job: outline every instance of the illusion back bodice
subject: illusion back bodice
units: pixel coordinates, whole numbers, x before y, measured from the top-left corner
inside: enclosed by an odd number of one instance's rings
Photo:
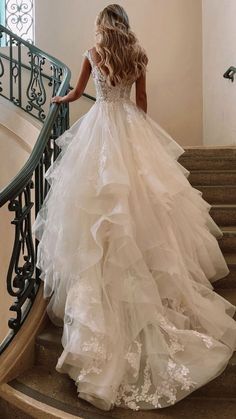
[[[115,86],[109,86],[107,82],[106,83],[106,78],[101,72],[94,60],[91,53],[91,50],[87,50],[84,54],[89,60],[91,65],[92,71],[92,75],[94,82],[96,90],[96,102],[112,102],[124,100],[129,100],[131,91],[132,83],[127,84],[121,83]]]

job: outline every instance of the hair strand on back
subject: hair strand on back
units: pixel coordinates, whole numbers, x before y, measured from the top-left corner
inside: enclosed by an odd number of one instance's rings
[[[115,86],[116,84],[123,83],[132,83],[144,73],[145,73],[148,60],[146,53],[139,44],[137,38],[130,28],[128,15],[120,5],[112,4],[102,10],[97,17],[96,22],[96,50],[100,57],[100,61],[98,62],[98,66],[107,79],[109,85]]]

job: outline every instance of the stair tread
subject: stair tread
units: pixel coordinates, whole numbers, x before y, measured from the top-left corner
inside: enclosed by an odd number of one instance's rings
[[[217,208],[236,208],[236,204],[211,204],[211,205],[214,209]]]
[[[236,185],[234,184],[218,185],[195,185],[194,183],[194,188],[198,189],[196,188],[207,189],[205,188],[220,189],[235,188],[236,190]]]
[[[219,226],[219,227],[223,232],[227,232],[232,231],[236,232],[236,225],[231,225],[233,226]]]
[[[191,171],[193,170],[198,171],[207,170],[213,173],[217,170],[221,170],[226,172],[229,170],[236,171],[236,149],[213,149],[197,149],[193,150],[187,149],[179,157],[177,161]]]
[[[188,146],[184,146],[182,147],[186,150],[203,150],[201,151],[210,150],[220,150],[225,149],[229,150],[234,149],[232,150],[236,149],[236,145],[200,145],[190,145]]]
[[[65,412],[80,416],[80,418],[84,417],[83,413],[87,414],[91,411],[93,419],[102,418],[101,411],[88,403],[78,398],[77,393],[77,389],[74,381],[66,374],[58,373],[56,370],[52,372],[43,367],[35,365],[31,368],[13,380],[9,384],[23,392],[27,392],[28,389],[38,393],[36,396],[42,403],[45,403],[45,396],[46,398],[46,403],[50,405],[50,398],[53,403],[53,406]]]
[[[29,393],[43,403],[50,404],[50,399],[54,406],[63,411],[69,413],[90,419],[99,419],[103,417],[122,419],[136,419],[140,417],[140,419],[156,419],[157,415],[159,419],[169,419],[171,411],[174,416],[179,418],[190,417],[190,412],[192,418],[208,417],[205,412],[209,412],[209,418],[232,418],[236,410],[236,399],[231,398],[199,397],[194,397],[194,393],[179,402],[175,405],[163,410],[135,411],[128,409],[115,408],[109,412],[105,412],[78,398],[75,382],[66,374],[61,374],[56,371],[52,373],[41,367],[35,366],[30,369],[8,384],[21,391],[27,393],[27,388]],[[235,354],[231,359],[226,369],[236,369],[236,358]],[[228,411],[229,416],[225,416]]]
[[[234,288],[226,288],[224,289],[218,289],[217,292],[220,295],[230,302],[231,304],[236,305],[236,289]]]
[[[236,265],[236,253],[228,253],[224,254],[224,257],[228,265]]]
[[[63,329],[62,327],[58,327],[56,326],[52,323],[51,323],[37,336],[36,341],[37,343],[42,344],[48,347],[56,348],[61,345],[61,337]]]
[[[201,173],[199,172],[209,174],[215,173],[217,174],[226,173],[231,173],[235,174],[236,173],[236,169],[191,169],[190,173]]]

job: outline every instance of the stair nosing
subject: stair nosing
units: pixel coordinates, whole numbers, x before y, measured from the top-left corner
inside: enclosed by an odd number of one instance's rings
[[[83,419],[98,419],[106,417],[108,413],[112,416],[109,416],[110,419],[116,418],[118,417],[112,415],[112,412],[99,412],[99,413],[92,411],[83,410],[83,407],[72,405],[68,402],[63,402],[58,398],[54,398],[37,389],[30,387],[30,383],[26,384],[21,382],[20,377],[13,380],[8,383],[11,387],[19,391],[40,402],[50,406],[67,413],[79,415],[83,414]],[[229,374],[233,374],[236,367],[236,352],[234,352],[231,357],[224,371],[224,373],[228,371]],[[219,399],[219,397],[212,395],[213,396],[196,395],[196,397],[193,392],[188,395],[188,398],[207,399]],[[234,400],[234,397],[225,395],[221,395],[220,399],[230,400],[230,399]],[[47,369],[43,369],[42,367],[38,366],[36,370],[36,375],[38,370],[44,371],[45,374],[47,374]],[[211,384],[211,380],[205,384],[207,385]],[[203,386],[195,390],[197,391],[203,388]]]
[[[236,169],[213,169],[215,168],[209,169],[204,169],[198,168],[200,169],[191,169],[190,171],[190,175],[193,172],[199,173],[203,173],[206,174],[204,173],[210,174],[215,173],[219,174],[220,173],[225,173],[236,174]]]
[[[236,190],[236,185],[234,184],[230,185],[232,184],[227,184],[223,185],[194,185],[194,188],[199,188],[197,187],[202,188],[235,188]]]
[[[226,254],[225,252],[224,257],[227,263],[227,265],[236,265],[236,253],[230,252],[227,253]],[[235,261],[230,262],[229,260],[231,259],[235,259]]]
[[[211,207],[216,208],[223,208],[227,209],[227,208],[231,209],[236,208],[236,204],[211,204],[210,203]]]
[[[104,415],[98,413],[85,411],[81,409],[77,408],[61,401],[53,398],[42,393],[38,390],[36,390],[22,383],[16,379],[7,384],[11,386],[11,387],[25,395],[42,403],[45,405],[52,407],[64,413],[67,413],[76,417],[79,419],[104,419]],[[115,419],[113,415],[110,417]]]

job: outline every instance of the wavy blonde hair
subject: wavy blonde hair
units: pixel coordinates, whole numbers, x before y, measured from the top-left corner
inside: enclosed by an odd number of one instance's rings
[[[111,4],[103,9],[98,15],[96,19],[96,50],[100,57],[100,61],[97,64],[101,71],[106,77],[109,84],[114,86],[118,83],[125,82],[134,82],[141,74],[145,73],[148,60],[147,56],[144,50],[139,44],[137,38],[130,28],[129,19],[127,14],[121,5]]]

